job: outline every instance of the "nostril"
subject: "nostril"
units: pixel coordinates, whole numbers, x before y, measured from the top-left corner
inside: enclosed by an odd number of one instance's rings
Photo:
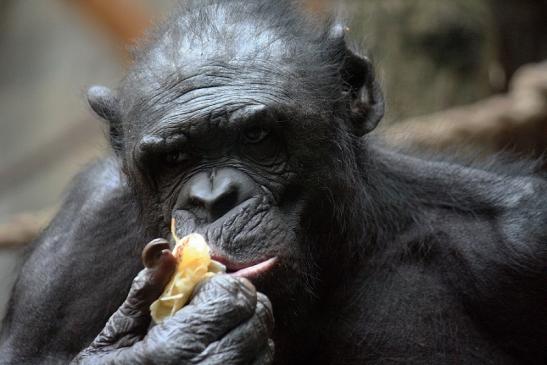
[[[239,195],[238,190],[234,188],[227,191],[221,195],[213,202],[212,207],[210,207],[210,211],[214,219],[217,219],[221,217],[226,213],[239,204]]]
[[[188,204],[190,207],[201,208],[206,208],[206,204],[203,200],[199,198],[194,196],[190,196],[188,199]]]
[[[239,205],[253,196],[257,191],[257,187],[254,181],[250,179],[247,175],[235,169],[229,168],[217,169],[214,174],[202,172],[195,175],[183,186],[176,203],[180,209],[187,210],[193,213],[197,218],[205,221],[212,222],[217,220]]]

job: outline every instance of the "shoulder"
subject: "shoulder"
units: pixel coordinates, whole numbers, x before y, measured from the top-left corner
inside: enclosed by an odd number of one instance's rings
[[[84,214],[90,210],[95,211],[103,206],[112,206],[121,202],[130,200],[131,190],[120,164],[116,158],[110,156],[91,163],[80,172],[73,180],[66,190],[64,200],[64,209],[78,209],[80,214]]]
[[[44,233],[43,237],[48,237],[47,241],[51,241],[51,237],[63,238],[68,240],[68,236],[88,234],[102,226],[101,230],[106,231],[112,226],[125,226],[124,222],[134,222],[136,218],[136,200],[118,161],[113,157],[107,157],[89,164],[73,180],[66,190],[64,195],[63,202],[57,214]]]
[[[391,196],[404,194],[404,198],[397,199],[404,205],[398,211],[409,211],[412,216],[411,225],[408,229],[409,234],[403,234],[398,237],[408,252],[424,252],[444,254],[451,252],[457,256],[462,253],[469,258],[491,257],[498,255],[522,252],[531,252],[535,255],[543,256],[547,248],[547,180],[539,168],[537,162],[524,160],[515,162],[509,162],[498,156],[490,161],[477,163],[459,163],[434,159],[426,159],[375,147],[373,151],[379,163],[375,171],[382,171],[382,189],[391,186],[392,193],[388,192],[383,194]],[[417,242],[418,251],[407,248]],[[523,260],[530,259],[522,255]]]
[[[466,215],[481,215],[500,216],[505,213],[528,209],[544,210],[547,197],[547,174],[541,170],[541,161],[526,160],[512,161],[498,155],[487,160],[471,161],[457,161],[453,158],[443,158],[443,156],[423,156],[396,152],[374,144],[367,152],[372,154],[376,163],[375,170],[380,172],[380,180],[388,182],[395,189],[405,192],[410,205],[435,210],[449,210]]]
[[[98,197],[105,195],[118,194],[124,191],[127,187],[127,181],[119,162],[115,157],[110,156],[91,163],[86,167],[75,177],[68,190],[68,195],[78,193],[82,194],[85,196],[92,195]]]

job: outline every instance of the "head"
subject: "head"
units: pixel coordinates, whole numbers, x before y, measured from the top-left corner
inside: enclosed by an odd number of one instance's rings
[[[134,65],[117,93],[102,87],[92,87],[89,92],[89,102],[94,111],[109,123],[111,144],[141,202],[143,219],[157,235],[169,235],[170,220],[174,217],[178,236],[197,231],[205,236],[215,256],[233,271],[274,258],[275,264],[252,277],[256,284],[276,301],[298,300],[317,285],[317,267],[331,249],[329,245],[343,241],[348,229],[344,215],[351,213],[355,199],[362,136],[374,128],[383,115],[383,101],[368,60],[349,50],[344,39],[344,27],[327,20],[309,19],[291,1],[190,1],[150,36],[146,44],[137,51]]]

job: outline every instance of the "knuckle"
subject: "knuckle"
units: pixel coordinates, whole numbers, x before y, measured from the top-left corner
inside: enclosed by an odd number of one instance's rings
[[[269,314],[273,316],[273,311],[271,302],[268,297],[264,294],[259,292],[258,294],[257,292],[257,303],[259,303],[263,309],[264,310],[268,312]]]
[[[272,339],[268,339],[266,354],[264,358],[264,362],[265,364],[269,364],[273,362],[275,353],[275,344],[273,340]]]
[[[257,300],[256,313],[261,323],[261,324],[265,326],[266,332],[269,336],[273,332],[274,324],[274,319],[273,312],[270,300],[262,293],[258,293]]]
[[[133,280],[131,288],[131,291],[134,291],[142,289],[145,285],[147,281],[147,270],[145,269],[141,270]]]
[[[146,301],[150,295],[151,283],[151,277],[149,268],[144,270],[140,271],[133,281],[130,291],[128,295],[128,300],[133,302],[134,301]]]
[[[256,304],[256,290],[248,281],[246,282],[238,278],[232,277],[228,275],[216,275],[205,282],[198,288],[192,301],[193,304],[199,304],[213,301],[219,303],[226,304],[241,305],[246,306],[250,305],[254,308]]]
[[[211,284],[220,286],[229,291],[236,291],[240,290],[254,293],[256,291],[254,287],[249,280],[232,276],[225,274],[220,275],[216,275],[211,278],[210,281]]]
[[[143,294],[146,290],[148,281],[144,270],[137,275],[133,281],[129,292],[127,296],[126,303],[135,304],[143,300],[145,295]]]

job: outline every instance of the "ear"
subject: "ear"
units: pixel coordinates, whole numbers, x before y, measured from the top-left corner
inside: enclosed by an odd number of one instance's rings
[[[108,124],[109,128],[110,140],[111,145],[116,154],[120,153],[122,149],[123,137],[122,132],[119,102],[117,98],[109,88],[102,86],[93,86],[89,88],[87,95],[88,102],[93,111]]]
[[[346,85],[346,93],[350,99],[350,126],[356,135],[361,136],[371,131],[376,127],[383,116],[385,107],[382,91],[376,79],[373,67],[368,58],[360,56],[348,48],[344,39],[347,28],[337,24],[331,30],[330,36],[337,39],[343,51],[343,62],[340,72],[343,80]]]
[[[344,64],[341,71],[343,79],[349,87],[348,91],[350,98],[350,119],[353,130],[356,135],[361,136],[374,130],[384,115],[385,105],[382,91],[376,79],[372,65],[368,59],[358,55],[346,48],[346,54]]]

